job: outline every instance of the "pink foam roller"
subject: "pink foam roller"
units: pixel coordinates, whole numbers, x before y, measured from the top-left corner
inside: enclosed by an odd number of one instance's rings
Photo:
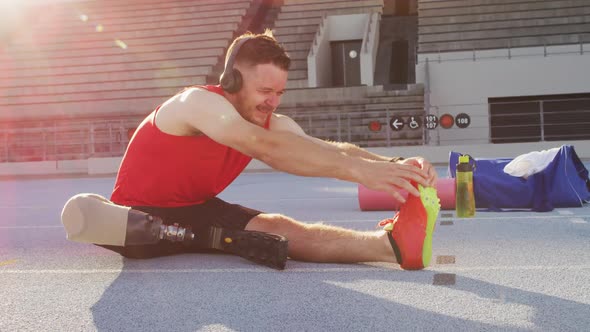
[[[358,197],[360,209],[363,211],[375,211],[398,210],[400,206],[400,202],[390,195],[384,192],[376,191],[369,189],[364,186],[359,184],[358,187]],[[438,178],[436,186],[437,192],[441,205],[441,209],[446,210],[455,210],[455,178]],[[403,197],[407,197],[408,194],[404,189],[401,193]]]

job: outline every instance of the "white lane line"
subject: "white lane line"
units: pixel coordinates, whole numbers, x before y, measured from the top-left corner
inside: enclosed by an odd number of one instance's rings
[[[465,220],[463,221],[478,220],[494,220],[517,219],[560,219],[571,218],[567,215],[560,215],[548,214],[546,215],[523,216],[505,216],[499,215],[487,217],[482,217],[460,218],[452,218],[456,221],[460,221]],[[590,215],[577,215],[577,217],[590,217]]]
[[[567,215],[546,215],[540,216],[534,215],[536,216],[497,216],[483,217],[461,218],[452,218],[456,221],[463,221],[468,222],[474,220],[504,220],[508,219],[513,220],[542,219],[568,219],[575,223],[589,223],[582,218],[589,218],[590,215],[579,215],[573,218]],[[377,217],[369,219],[343,219],[331,220],[327,219],[315,220],[306,220],[302,218],[295,218],[305,223],[318,223],[322,222],[327,223],[358,223],[362,222],[373,223],[377,225],[379,221],[384,218]],[[23,225],[21,226],[0,226],[0,229],[48,229],[63,228],[63,225],[42,225],[38,226],[32,225]]]
[[[283,271],[278,271],[263,267],[259,268],[235,268],[213,269],[127,269],[123,270],[119,269],[60,269],[50,270],[46,269],[40,270],[30,270],[0,269],[0,274],[109,274],[114,273],[167,274],[194,273],[300,273],[325,273],[372,272],[379,271],[388,272],[395,271],[404,272],[396,266],[391,268],[366,266],[367,267],[319,268],[287,268]],[[540,265],[536,266],[475,266],[471,267],[447,266],[440,266],[436,265],[423,271],[436,273],[440,272],[459,271],[525,271],[534,270],[545,271],[590,270],[590,265],[575,265],[553,266]]]
[[[63,226],[61,225],[23,225],[21,226],[0,226],[0,229],[46,229],[63,228]]]
[[[83,270],[69,269],[65,270],[61,269],[51,270],[4,270],[0,269],[0,274],[79,274],[122,273],[139,273],[162,274],[196,273],[268,273],[295,272],[345,272],[368,271],[389,271],[393,269],[381,268],[375,268],[368,267],[364,268],[311,268],[307,269],[303,268],[296,268],[290,269],[288,268],[284,271],[273,270],[268,268],[243,268],[211,269],[179,269],[175,270],[167,269],[128,269],[124,270],[118,269],[89,269]]]
[[[451,218],[455,221],[463,221],[467,222],[475,220],[508,220],[506,219],[515,220],[540,219],[568,219],[572,216],[562,215],[558,215],[550,214],[548,215],[520,216],[504,216],[500,215],[487,217],[456,218]],[[372,219],[364,219],[344,220],[346,219],[338,220],[327,220],[327,219],[315,221],[311,221],[299,219],[304,222],[310,222],[308,223],[317,222],[344,223],[351,222],[378,222],[381,220],[377,217]],[[590,217],[590,215],[578,215],[575,217],[582,217],[580,218]]]
[[[563,215],[573,215],[574,213],[568,210],[556,210],[558,214]]]
[[[377,226],[380,221],[384,219],[385,218],[380,218],[376,217],[378,218],[366,219],[346,220],[347,219],[335,220],[329,220],[325,219],[321,220],[305,220],[301,219],[299,220],[300,222],[313,224],[314,223],[356,223],[360,222],[367,223],[372,223],[376,225]]]
[[[258,199],[243,199],[239,200],[231,199],[226,199],[234,203],[241,204],[250,203],[257,202],[255,203],[264,202],[271,202],[306,201],[330,200],[353,200],[358,201],[357,197],[350,196],[345,197],[318,197],[296,198],[280,198]]]
[[[324,219],[320,220],[310,220],[298,219],[305,223],[322,223],[320,222],[329,223],[347,223],[364,222],[368,222],[375,223],[376,226],[382,218],[374,218],[372,219],[366,219],[348,220],[342,219],[344,220],[328,220]],[[56,228],[63,228],[63,225],[38,225],[40,226],[32,225],[21,225],[17,226],[0,226],[0,229],[38,229],[45,228],[49,229]]]
[[[556,270],[560,271],[573,270],[577,271],[590,269],[590,265],[581,265],[553,266],[549,266],[542,265],[538,266],[475,266],[471,267],[449,266],[444,266],[439,272],[452,271],[467,271],[465,272],[474,271],[520,271],[541,270],[539,271],[551,270],[555,271]]]

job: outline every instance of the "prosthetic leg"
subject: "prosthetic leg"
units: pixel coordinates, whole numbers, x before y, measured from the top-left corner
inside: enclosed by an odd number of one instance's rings
[[[194,239],[194,234],[189,229],[177,225],[165,225],[161,219],[131,208],[114,204],[102,196],[94,194],[78,194],[69,199],[63,208],[61,217],[68,239],[72,241],[102,245],[110,245],[119,246],[155,244],[161,240],[188,243]]]
[[[77,242],[101,245],[123,246],[156,244],[160,241],[179,242],[187,246],[191,246],[197,241],[207,247],[238,255],[249,260],[280,270],[284,269],[287,258],[287,239],[279,235],[261,232],[235,230],[213,226],[204,234],[194,234],[190,227],[183,227],[176,223],[171,225],[165,224],[161,218],[127,207],[116,204],[99,195],[86,193],[76,195],[69,199],[63,208],[61,216],[67,239]]]

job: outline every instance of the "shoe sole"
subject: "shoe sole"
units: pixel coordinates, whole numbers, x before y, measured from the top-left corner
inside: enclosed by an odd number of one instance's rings
[[[422,259],[423,268],[429,266],[432,255],[432,239],[439,211],[440,211],[440,200],[437,195],[436,189],[429,187],[425,188],[420,185],[418,187],[420,194],[420,198],[427,214],[427,223],[425,231],[426,234],[423,242]]]
[[[284,237],[280,235],[269,233],[253,231],[244,231],[229,229],[218,227],[210,227],[209,236],[210,241],[209,246],[241,257],[256,263],[280,270],[284,269],[286,264],[288,251],[288,240]]]

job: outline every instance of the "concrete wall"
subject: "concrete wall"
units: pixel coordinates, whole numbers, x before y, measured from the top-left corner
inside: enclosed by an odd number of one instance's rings
[[[433,163],[439,165],[447,165],[449,153],[453,151],[469,154],[476,158],[513,158],[519,155],[533,151],[545,150],[563,145],[573,145],[579,157],[586,161],[590,160],[590,141],[565,141],[563,142],[547,142],[500,144],[484,144],[437,146],[412,146],[385,148],[369,148],[368,150],[384,156],[402,156],[406,157],[417,156],[423,156]],[[121,157],[114,158],[92,158],[87,160],[34,162],[24,163],[0,163],[0,177],[18,177],[35,175],[39,176],[72,175],[107,175],[112,176],[116,173],[121,161]],[[245,171],[273,171],[269,166],[257,160],[252,160]]]
[[[65,161],[54,161],[32,162],[22,162],[0,163],[0,176],[13,176],[36,175],[52,175],[75,174],[88,174],[88,160],[67,160]]]
[[[586,44],[582,54],[580,45],[558,46],[544,48],[540,47],[492,50],[471,52],[452,52],[437,54],[420,54],[416,68],[417,82],[426,84],[430,91],[430,112],[439,116],[447,112],[454,116],[459,113],[468,113],[471,117],[471,126],[465,129],[454,128],[429,131],[431,145],[476,144],[489,143],[490,137],[488,98],[493,97],[544,95],[590,92],[590,44]],[[425,67],[428,66],[428,82]]]
[[[439,164],[447,164],[449,153],[453,151],[470,154],[475,157],[492,158],[513,158],[519,155],[533,151],[539,151],[559,147],[563,145],[573,145],[579,157],[585,160],[590,160],[590,141],[585,140],[583,141],[565,141],[543,142],[499,144],[476,144],[460,145],[438,146],[415,146],[372,148],[366,149],[375,153],[387,156],[402,156],[406,157],[417,156],[422,156],[434,163]],[[97,158],[93,161],[103,164],[99,172],[95,171],[95,174],[114,172],[118,169],[121,158]],[[271,168],[267,165],[257,160],[252,160],[247,169],[252,171]],[[98,169],[98,167],[92,165],[92,161],[88,160],[89,169]]]
[[[399,17],[383,16],[381,19],[379,41],[379,48],[377,58],[377,65],[379,70],[375,71],[375,85],[383,85],[390,84],[390,75],[393,50],[392,46],[394,41],[407,41],[408,45],[407,74],[408,83],[415,83],[416,50],[417,46],[417,16],[403,16]]]
[[[329,31],[329,41],[339,41],[346,40],[363,39],[363,32],[367,23],[369,14],[353,14],[349,15],[340,15],[328,16],[328,23],[331,28]]]
[[[469,154],[475,158],[513,158],[519,155],[534,151],[540,151],[562,146],[563,145],[572,145],[581,159],[585,161],[590,160],[590,141],[565,141],[543,142],[521,143],[497,144],[480,144],[437,146],[405,146],[382,148],[368,148],[367,150],[383,156],[401,156],[405,157],[422,156],[434,164],[444,166],[448,165],[449,154],[451,151]],[[252,171],[259,170],[272,170],[268,165],[254,159],[250,164],[247,169]]]
[[[366,25],[363,34],[364,36],[360,54],[361,78],[361,84],[369,86],[374,85],[374,76],[376,60],[379,43],[379,39],[380,13],[371,13],[369,22]]]
[[[88,167],[87,171],[89,175],[93,175],[108,174],[116,173],[120,165],[122,157],[112,157],[108,158],[88,158]]]
[[[308,85],[311,87],[318,87],[329,86],[331,82],[331,52],[329,36],[330,34],[330,26],[328,18],[322,18],[322,23],[320,23],[317,34],[314,41],[318,45],[313,45],[307,58],[308,70]]]

